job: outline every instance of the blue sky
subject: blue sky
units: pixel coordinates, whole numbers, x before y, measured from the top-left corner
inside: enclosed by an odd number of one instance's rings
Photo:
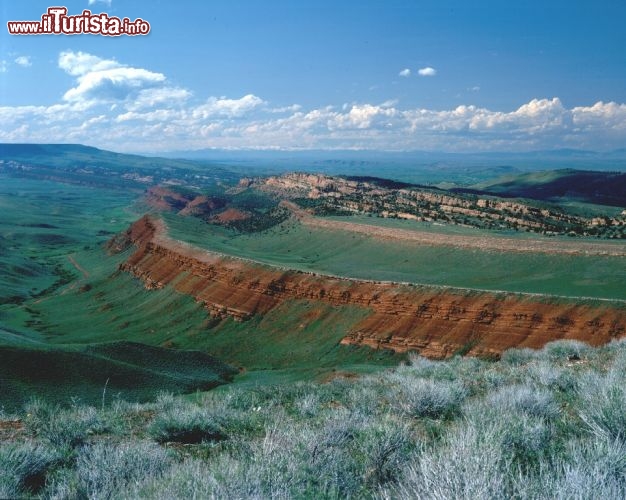
[[[62,3],[73,16],[88,8],[95,12],[150,21],[152,32],[146,36],[112,38],[92,35],[9,36],[6,21],[39,19],[53,3],[31,0],[24,2],[2,2],[0,42],[0,142],[78,142],[119,151],[151,152],[217,148],[433,150],[444,151],[518,151],[569,147],[604,150],[626,147],[626,4],[621,0],[534,1],[521,2],[420,0],[406,1],[245,1],[73,0]]]

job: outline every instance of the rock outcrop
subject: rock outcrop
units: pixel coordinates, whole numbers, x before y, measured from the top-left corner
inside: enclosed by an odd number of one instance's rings
[[[145,200],[148,206],[160,210],[176,212],[180,215],[193,216],[204,218],[222,209],[226,206],[226,201],[218,197],[210,197],[186,190],[177,190],[170,187],[162,186],[155,186],[148,189],[145,195]]]
[[[594,235],[599,234],[599,228],[612,226],[621,227],[626,224],[624,217],[600,217],[590,218],[572,214],[554,205],[548,207],[543,203],[502,199],[491,196],[438,189],[430,187],[405,184],[383,179],[329,176],[321,174],[290,173],[282,175],[256,179],[245,179],[240,182],[239,189],[252,188],[275,195],[282,199],[305,199],[316,201],[306,206],[315,206],[319,213],[337,212],[375,214],[381,216],[430,222],[441,221],[446,223],[479,228],[499,229],[506,228],[550,235],[565,234],[572,236]]]
[[[500,294],[347,279],[272,267],[200,249],[168,238],[164,225],[159,219],[144,217],[131,226],[127,232],[111,242],[110,249],[115,252],[133,245],[137,248],[120,268],[141,279],[149,289],[171,286],[179,292],[193,296],[213,316],[244,321],[255,315],[263,315],[284,301],[295,299],[317,301],[333,305],[354,305],[372,312],[347,332],[342,344],[366,345],[376,349],[383,348],[401,352],[413,350],[431,358],[444,358],[460,352],[473,355],[498,357],[506,348],[517,347],[539,348],[549,341],[560,339],[575,339],[598,345],[626,335],[626,307],[612,303],[593,305],[515,294]]]

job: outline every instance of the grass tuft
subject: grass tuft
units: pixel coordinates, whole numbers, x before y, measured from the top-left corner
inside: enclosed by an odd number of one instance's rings
[[[150,425],[148,429],[149,434],[159,443],[163,443],[174,442],[184,444],[196,444],[204,442],[217,441],[221,441],[228,438],[223,428],[215,417],[209,413],[198,408],[179,408],[177,409],[163,412],[158,415]]]
[[[37,494],[44,488],[48,471],[59,459],[59,455],[53,448],[27,442],[25,443],[12,443],[0,446],[0,498],[18,498],[28,494]]]

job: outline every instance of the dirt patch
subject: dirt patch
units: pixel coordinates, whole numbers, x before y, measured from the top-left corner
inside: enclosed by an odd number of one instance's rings
[[[70,262],[83,276],[86,279],[90,277],[90,275],[83,267],[79,265],[73,257],[74,256],[68,255],[67,257]]]
[[[327,383],[331,382],[336,379],[354,380],[359,378],[359,375],[355,373],[339,370],[333,370],[333,371],[326,373],[319,379],[320,383]]]
[[[229,208],[211,218],[211,222],[219,224],[227,225],[233,222],[235,222],[249,219],[252,215],[250,213],[237,209],[233,208]]]
[[[25,433],[24,425],[21,420],[0,420],[0,442],[13,440]]]

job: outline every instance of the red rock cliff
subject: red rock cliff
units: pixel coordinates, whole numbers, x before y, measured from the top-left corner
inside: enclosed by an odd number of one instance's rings
[[[626,334],[626,308],[609,303],[600,306],[582,305],[571,302],[547,302],[531,296],[458,291],[443,288],[409,286],[344,279],[276,268],[203,250],[169,239],[161,220],[145,217],[135,223],[112,247],[120,249],[132,243],[137,249],[120,268],[145,281],[146,288],[159,288],[169,285],[201,302],[212,315],[220,317],[229,316],[243,321],[257,314],[264,314],[286,299],[301,299],[319,301],[333,305],[354,305],[369,309],[371,314],[348,331],[342,343],[390,349],[400,352],[414,350],[432,358],[443,358],[460,351],[473,355],[497,356],[507,348],[516,347],[538,348],[550,341],[558,339],[579,339],[594,345],[599,345]]]

